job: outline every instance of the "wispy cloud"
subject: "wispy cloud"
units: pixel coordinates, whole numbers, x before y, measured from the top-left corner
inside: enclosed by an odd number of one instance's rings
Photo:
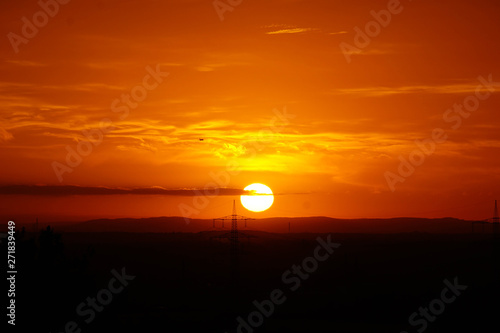
[[[476,81],[471,83],[436,85],[417,85],[411,86],[389,87],[380,86],[356,88],[338,89],[331,92],[331,94],[350,95],[358,95],[370,97],[395,95],[404,94],[417,94],[421,93],[434,94],[450,94],[473,93],[476,91],[478,85]]]
[[[318,31],[318,29],[312,28],[287,28],[283,29],[273,31],[267,32],[265,33],[271,35],[280,34],[295,34],[313,31]]]
[[[31,67],[43,67],[48,65],[40,62],[39,62],[23,60],[6,60],[5,62],[10,64],[18,66]]]
[[[345,34],[349,33],[346,31],[340,31],[336,32],[332,32],[328,33],[330,35],[334,35]]]
[[[263,28],[270,31],[264,33],[269,35],[286,34],[297,34],[309,32],[320,32],[324,33],[328,35],[334,35],[347,34],[349,31],[341,30],[342,31],[325,32],[318,28],[314,28],[300,27],[292,25],[280,24],[275,24],[271,25],[265,26]]]
[[[9,141],[9,140],[13,139],[13,135],[5,130],[6,129],[0,128],[0,143]]]

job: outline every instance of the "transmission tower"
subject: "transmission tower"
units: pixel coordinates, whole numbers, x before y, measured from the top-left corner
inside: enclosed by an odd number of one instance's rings
[[[482,226],[482,230],[484,233],[485,225],[492,225],[492,229],[494,234],[498,234],[500,225],[500,220],[498,211],[497,200],[495,200],[494,210],[492,218],[487,219],[479,221],[473,221],[472,224],[472,232],[474,232],[474,228],[475,224],[481,224]]]
[[[497,200],[495,200],[495,204],[493,218],[490,219],[493,224],[493,231],[496,235],[498,233],[499,229],[500,221],[498,211]]]
[[[246,220],[254,220],[253,218],[249,218],[244,216],[237,215],[236,213],[235,200],[233,200],[233,210],[232,215],[222,217],[213,219],[213,227],[215,228],[216,221],[222,221],[222,227],[224,227],[224,221],[231,221],[231,229],[229,234],[224,234],[220,236],[217,236],[217,238],[229,238],[230,244],[231,268],[231,276],[233,284],[237,284],[239,277],[239,237],[241,236],[238,232],[237,224],[238,220],[245,221],[245,228],[246,226]],[[250,237],[245,235],[244,235],[246,237]]]

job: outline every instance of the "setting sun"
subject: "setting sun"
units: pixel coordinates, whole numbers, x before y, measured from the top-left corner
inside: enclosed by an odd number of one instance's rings
[[[244,191],[251,191],[254,193],[251,195],[241,195],[240,197],[242,205],[249,211],[257,212],[261,212],[266,210],[271,207],[274,201],[274,196],[272,190],[267,186],[263,184],[258,183],[254,183],[245,187]]]

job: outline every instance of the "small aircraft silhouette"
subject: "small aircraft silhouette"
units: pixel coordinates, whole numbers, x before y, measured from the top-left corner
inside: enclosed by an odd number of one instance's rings
[[[199,141],[204,141],[204,139],[202,138],[200,138]]]

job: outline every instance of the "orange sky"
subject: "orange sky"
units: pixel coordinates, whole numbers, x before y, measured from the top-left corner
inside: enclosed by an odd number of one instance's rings
[[[480,76],[500,82],[500,2],[496,1],[402,1],[389,23],[355,54],[346,57],[341,50],[341,42],[355,46],[356,29],[375,19],[370,13],[388,9],[388,1],[245,0],[219,17],[211,0],[157,1],[72,0],[60,7],[35,36],[13,46],[11,33],[22,36],[23,16],[31,21],[40,8],[35,0],[1,2],[0,7],[2,39],[0,50],[0,185],[68,185],[131,188],[158,186],[169,189],[203,188],[213,182],[211,175],[226,172],[227,162],[240,165],[224,187],[240,189],[253,182],[265,183],[277,194],[274,206],[266,212],[250,216],[298,216],[321,215],[336,217],[447,216],[466,218],[487,218],[493,212],[493,199],[499,198],[500,174],[500,83],[480,90],[485,99],[466,117],[448,110],[475,97]],[[3,215],[38,214],[96,216],[142,216],[179,215],[179,203],[192,204],[192,197],[175,195],[115,196],[0,196]],[[414,141],[430,139],[435,128],[441,128],[447,137],[410,175],[390,188],[386,172],[398,175],[399,155],[407,159],[417,146]],[[74,168],[66,165],[67,146],[76,151],[78,143],[86,140],[82,131],[101,131],[103,118],[114,126]],[[209,217],[228,214],[234,194],[215,197],[195,217]],[[144,99],[125,106],[121,95],[146,92]],[[54,161],[73,170],[56,176]],[[157,69],[167,74],[145,78]],[[274,117],[285,112],[290,116],[280,120]]]

